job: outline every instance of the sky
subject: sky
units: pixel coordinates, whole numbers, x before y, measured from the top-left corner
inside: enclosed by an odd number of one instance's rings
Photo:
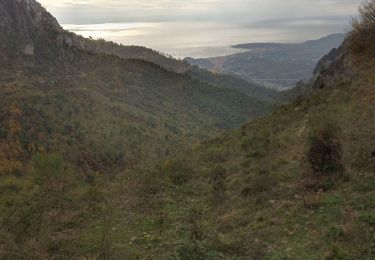
[[[142,45],[163,51],[177,57],[191,56],[195,57],[212,56],[227,54],[236,51],[228,47],[235,44],[253,42],[293,42],[313,39],[337,32],[345,32],[349,30],[349,21],[356,13],[361,0],[40,0],[43,6],[54,15],[65,28],[82,35],[111,40],[128,45]]]

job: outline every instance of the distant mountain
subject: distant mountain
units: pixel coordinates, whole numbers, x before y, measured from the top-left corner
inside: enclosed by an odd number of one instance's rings
[[[276,43],[255,43],[243,44],[232,46],[236,48],[248,49],[248,52],[241,53],[227,56],[202,59],[198,59],[186,58],[185,61],[211,71],[236,75],[246,80],[271,87],[280,88],[292,87],[299,81],[309,80],[312,76],[316,63],[328,52],[332,49],[338,47],[344,39],[345,34],[333,34],[326,37],[316,40],[299,43],[282,44]]]

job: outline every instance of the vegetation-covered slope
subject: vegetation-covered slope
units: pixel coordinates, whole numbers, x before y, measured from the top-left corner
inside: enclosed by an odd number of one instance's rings
[[[375,137],[375,79],[374,75],[375,61],[374,37],[362,39],[375,34],[373,23],[367,26],[363,17],[339,51],[323,59],[316,73],[311,96],[284,107],[271,115],[258,119],[235,130],[231,130],[213,139],[194,146],[151,167],[147,165],[127,170],[122,174],[105,178],[99,174],[84,178],[86,171],[71,161],[64,161],[61,151],[51,154],[42,149],[21,171],[2,176],[0,184],[0,257],[7,259],[68,259],[87,258],[110,259],[184,259],[188,260],[213,259],[373,259],[375,255],[374,243],[375,195]],[[23,116],[18,107],[10,106],[0,118]],[[7,131],[1,130],[1,148],[11,140],[22,143]],[[83,62],[100,58],[70,51],[64,54],[75,53],[70,58],[76,57]],[[17,120],[11,118],[8,123],[17,134]],[[100,63],[107,67],[106,58],[101,57]],[[119,64],[127,67],[128,63],[118,59]],[[373,15],[375,6],[371,0],[370,5]],[[138,61],[131,61],[131,70]],[[3,73],[5,83],[8,76]],[[361,15],[366,18],[367,11]]]
[[[115,56],[125,60],[134,59],[147,61],[157,65],[169,71],[180,74],[188,74],[191,78],[216,86],[237,90],[253,98],[258,98],[270,100],[278,94],[274,91],[270,90],[265,90],[262,86],[231,76],[213,73],[191,65],[184,61],[175,59],[172,57],[151,49],[139,46],[126,46],[100,39],[98,40],[88,39],[62,29],[54,17],[47,12],[40,4],[35,1],[20,1],[2,0],[0,3],[0,12],[2,21],[0,25],[2,31],[4,31],[0,44],[6,43],[12,47],[19,47],[23,52],[31,54],[35,47],[33,42],[41,36],[47,30],[53,31],[56,42],[59,46],[66,46],[97,54]]]
[[[139,181],[148,184],[147,179],[157,175],[161,186],[153,186],[159,196],[155,196],[159,206],[154,209],[154,214],[145,214],[151,223],[156,223],[161,218],[165,224],[161,241],[168,241],[180,259],[373,259],[375,255],[374,243],[375,193],[375,155],[374,150],[375,116],[374,37],[369,37],[365,44],[362,39],[374,34],[373,22],[368,26],[363,26],[364,20],[360,20],[359,24],[336,54],[325,57],[318,66],[311,96],[287,106],[270,116],[258,120],[191,149],[189,159],[183,156],[160,164],[151,174],[147,174]],[[159,244],[153,244],[151,240],[143,239],[139,246],[160,249]],[[151,233],[153,237],[159,238],[157,224],[152,228],[144,224],[144,229]],[[173,246],[170,231],[179,239],[179,245]],[[161,260],[166,257],[165,251],[160,250],[158,256]],[[372,15],[374,10],[373,1],[364,7],[372,6]]]
[[[87,39],[70,32],[62,31],[60,34],[59,39],[71,46],[81,49],[100,54],[111,55],[124,59],[133,59],[144,60],[155,64],[167,70],[175,73],[188,75],[192,78],[212,85],[240,91],[250,97],[262,100],[273,101],[278,94],[277,92],[270,89],[264,89],[263,85],[255,83],[249,80],[245,80],[235,76],[211,72],[207,70],[198,68],[198,66],[193,66],[185,61],[175,59],[168,55],[158,52],[154,50],[139,46],[125,46],[103,40],[99,40]]]
[[[124,186],[129,187],[124,194],[134,203],[141,203],[142,212],[126,207],[131,212],[136,214],[129,218],[126,234],[122,228],[123,211],[119,211],[113,221],[113,248],[135,258],[143,256],[144,249],[149,252],[150,258],[163,259],[173,258],[180,259],[373,259],[375,255],[374,247],[375,189],[375,156],[374,152],[375,114],[375,90],[373,42],[366,44],[366,55],[354,56],[350,51],[354,39],[349,38],[344,45],[342,54],[332,61],[328,67],[318,73],[313,93],[310,97],[287,106],[270,116],[258,120],[193,148],[185,154],[157,165],[154,169],[138,172],[135,182]],[[124,241],[133,241],[123,249]],[[361,63],[352,63],[359,56]]]
[[[69,45],[81,49],[100,54],[111,55],[124,59],[133,59],[144,60],[155,64],[169,71],[181,74],[189,75],[192,78],[212,85],[240,91],[250,97],[264,100],[273,101],[278,93],[270,89],[264,89],[264,86],[259,84],[230,75],[215,73],[191,65],[185,61],[175,59],[172,57],[154,50],[139,46],[125,46],[117,44],[113,42],[108,42],[100,39],[100,40],[87,39],[69,32],[63,31],[60,34],[59,39]]]
[[[1,0],[3,15],[1,19],[0,63],[2,68],[0,72],[1,127],[3,147],[0,148],[7,163],[0,166],[0,172],[20,171],[20,164],[39,151],[60,152],[89,169],[102,171],[109,166],[133,165],[145,159],[158,158],[173,151],[176,146],[205,138],[222,129],[235,127],[248,120],[271,110],[272,106],[245,95],[238,90],[230,89],[220,85],[214,86],[185,74],[177,74],[152,63],[140,60],[126,60],[117,56],[101,54],[71,45],[68,40],[61,41],[62,31],[55,19],[51,16],[35,1],[23,2]]]

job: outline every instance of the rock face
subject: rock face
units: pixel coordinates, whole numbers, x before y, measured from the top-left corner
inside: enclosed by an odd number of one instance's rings
[[[13,66],[17,64],[21,66],[25,65],[33,67],[36,64],[47,61],[55,61],[60,57],[55,57],[56,50],[75,49],[83,50],[95,54],[116,56],[125,60],[143,60],[157,65],[165,70],[175,73],[182,74],[200,81],[206,82],[210,85],[239,90],[247,95],[263,100],[267,100],[276,93],[272,91],[266,91],[261,87],[241,79],[230,76],[214,74],[191,65],[184,61],[175,59],[151,49],[139,46],[125,46],[103,40],[98,40],[88,39],[65,30],[60,26],[55,18],[35,0],[0,0],[0,66]]]
[[[352,59],[350,58],[350,54],[348,50],[349,39],[346,39],[340,47],[332,50],[319,61],[314,71],[314,76],[312,80],[313,84],[313,88],[318,89],[324,88],[328,87],[332,85],[337,85],[338,82],[347,80],[351,80],[355,77],[356,73],[356,67],[352,63]]]
[[[142,59],[156,64],[168,70],[179,73],[183,73],[190,69],[190,65],[185,62],[173,59],[155,51],[144,47],[134,46],[123,46],[115,43],[102,40],[94,40],[85,38],[64,30],[53,16],[35,0],[0,0],[0,55],[1,53],[1,48],[8,48],[4,53],[9,52],[10,47],[20,54],[28,56],[37,55],[40,48],[47,48],[54,44],[59,47],[63,46],[67,46],[71,48],[76,48],[100,54],[113,55],[125,59]],[[45,43],[48,42],[48,47]]]
[[[24,47],[23,52],[24,55],[33,56],[34,54],[34,45],[31,43],[28,44]]]
[[[41,48],[45,48],[44,46],[45,39],[50,38],[49,32],[63,32],[62,28],[54,17],[49,13],[35,0],[0,0],[0,55],[4,61],[8,60],[13,60],[18,58],[19,62],[33,66],[35,60],[32,58],[39,53]],[[29,57],[28,60],[24,58]]]
[[[327,69],[334,63],[340,60],[343,56],[343,49],[341,45],[339,48],[335,48],[333,49],[319,61],[314,71],[315,78],[317,76],[323,71]]]
[[[62,30],[61,26],[59,24],[56,19],[41,6],[37,1],[33,0],[0,0],[0,28],[3,32],[19,34],[26,39],[33,40],[37,37],[40,32],[45,29]]]

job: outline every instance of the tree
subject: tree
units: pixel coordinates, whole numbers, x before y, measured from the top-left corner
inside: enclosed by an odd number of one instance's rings
[[[310,166],[310,169],[307,173],[304,184],[305,188],[309,188],[315,190],[327,190],[335,186],[336,183],[344,180],[344,165],[342,157],[342,146],[338,137],[338,129],[334,122],[328,122],[323,125],[311,131],[310,135],[310,147],[307,153],[307,159]]]
[[[365,0],[359,8],[359,16],[354,18],[352,22],[352,27],[353,29],[349,36],[349,46],[352,53],[357,56],[368,55],[370,54],[373,55],[375,54],[375,49],[374,45],[375,41],[375,0]]]

